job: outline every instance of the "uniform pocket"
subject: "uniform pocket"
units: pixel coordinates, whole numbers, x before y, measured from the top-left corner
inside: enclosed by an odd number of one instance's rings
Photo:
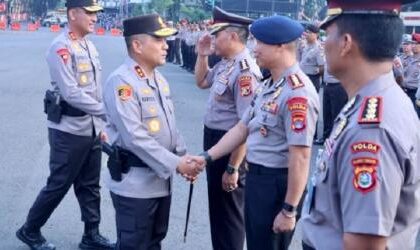
[[[226,92],[227,86],[227,85],[220,82],[216,82],[214,86],[214,90],[216,94],[221,95],[222,95]]]
[[[84,61],[81,61],[77,62],[76,66],[77,78],[77,82],[78,82],[80,86],[84,86],[92,84],[93,80],[93,70],[91,62],[83,60]]]
[[[279,117],[275,115],[269,114],[263,114],[263,115],[259,117],[258,121],[259,123],[268,127],[276,127],[278,123]]]

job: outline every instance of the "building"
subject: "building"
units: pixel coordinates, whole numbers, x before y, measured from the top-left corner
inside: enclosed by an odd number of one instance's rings
[[[301,0],[240,0],[242,1],[234,0],[220,0],[215,3],[225,10],[243,15],[251,16],[252,18],[256,18],[264,16],[269,16],[277,14],[280,15],[285,15],[294,18],[298,18],[298,14],[300,10],[301,6]]]

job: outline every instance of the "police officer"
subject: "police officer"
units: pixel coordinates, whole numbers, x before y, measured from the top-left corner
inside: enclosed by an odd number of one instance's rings
[[[343,107],[348,101],[347,94],[342,86],[341,87],[340,81],[333,76],[328,72],[328,65],[325,63],[325,67],[323,79],[324,84],[323,103],[323,122],[324,126],[323,135],[321,142],[323,143],[329,136],[332,130],[333,125],[335,119],[340,112]]]
[[[235,149],[246,141],[247,151],[248,172],[246,177],[245,206],[247,249],[252,250],[288,249],[292,238],[299,211],[299,206],[306,184],[309,168],[311,147],[319,108],[319,102],[317,93],[309,78],[302,72],[296,59],[297,47],[297,40],[301,35],[304,29],[300,23],[283,16],[273,16],[255,21],[250,29],[257,42],[254,52],[258,65],[270,70],[271,76],[267,81],[261,83],[257,89],[255,98],[238,123],[224,135],[217,144],[204,153],[205,160],[209,163],[222,157]],[[273,34],[272,30],[284,30]]]
[[[412,46],[412,50],[413,54],[407,65],[406,70],[406,76],[404,79],[403,84],[403,88],[406,93],[409,97],[415,106],[416,97],[415,97],[420,81],[420,34],[413,34],[412,39],[413,42]]]
[[[410,100],[396,83],[392,71],[393,60],[399,48],[403,32],[403,22],[398,16],[402,3],[414,2],[397,0],[360,1],[348,0],[330,0],[328,4],[328,17],[321,27],[326,29],[327,35],[325,50],[329,71],[340,80],[350,99],[337,118],[331,135],[325,143],[325,149],[318,162],[305,203],[302,221],[304,249],[414,249],[420,220],[420,170],[420,124]]]
[[[306,34],[305,36],[306,40],[306,44],[301,53],[300,58],[300,66],[305,74],[310,78],[315,87],[318,92],[320,88],[320,81],[324,70],[324,66],[325,62],[323,49],[322,46],[318,40],[319,28],[314,24],[309,24],[306,28]]]
[[[167,27],[159,16],[154,14],[127,19],[123,22],[125,38],[129,56],[124,63],[111,74],[104,88],[104,100],[108,120],[107,133],[110,143],[125,155],[125,160],[121,158],[122,180],[114,179],[111,175],[106,175],[106,184],[111,192],[111,196],[116,213],[117,239],[116,250],[136,250],[161,249],[161,242],[167,233],[172,189],[172,176],[175,170],[192,177],[202,170],[199,165],[192,162],[185,157],[179,157],[186,153],[185,144],[175,125],[174,107],[168,82],[155,68],[165,63],[166,52],[168,48],[165,38],[176,34],[176,29]]]
[[[101,79],[102,70],[97,50],[92,43],[85,36],[93,31],[97,19],[96,12],[103,10],[94,0],[68,0],[66,4],[68,10],[69,30],[58,36],[52,43],[47,53],[47,58],[53,90],[54,99],[52,104],[46,95],[48,118],[48,132],[50,148],[50,174],[46,186],[42,189],[31,208],[25,223],[16,233],[17,237],[32,249],[56,249],[53,245],[47,242],[41,234],[40,230],[64,197],[72,185],[81,208],[82,220],[85,224],[84,234],[79,247],[83,249],[112,249],[113,245],[105,238],[99,234],[98,228],[100,220],[100,201],[99,187],[101,159],[101,150],[99,136],[102,125],[102,119],[105,119],[104,107],[102,102]]]
[[[195,67],[197,86],[202,89],[210,88],[210,94],[204,121],[204,150],[207,150],[217,143],[222,136],[239,121],[252,99],[255,92],[257,78],[261,78],[259,69],[246,48],[246,43],[249,31],[248,26],[253,20],[229,13],[215,6],[213,13],[213,19],[215,23],[212,27],[211,34],[215,35],[214,42],[215,54],[223,58],[210,70],[208,64],[208,57],[213,53],[212,36],[207,33],[201,37],[198,43],[198,57]],[[245,146],[241,145],[232,153],[208,166],[207,175],[210,223],[213,248],[219,250],[236,250],[243,249],[245,233],[243,210],[244,206],[244,169],[240,167],[245,154]]]

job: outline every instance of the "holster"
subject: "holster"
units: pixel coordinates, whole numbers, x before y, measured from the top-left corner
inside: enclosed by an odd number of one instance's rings
[[[87,115],[87,113],[79,109],[72,106],[62,99],[59,93],[49,90],[47,90],[45,94],[44,101],[44,111],[47,115],[47,119],[55,123],[60,123],[61,119],[63,115],[74,117],[78,117]]]
[[[129,151],[121,148],[115,145],[112,146],[106,143],[102,143],[102,150],[109,156],[107,166],[110,172],[111,178],[115,181],[120,182],[122,179],[122,173],[128,173],[131,167],[137,167],[144,168],[148,167],[142,160]]]

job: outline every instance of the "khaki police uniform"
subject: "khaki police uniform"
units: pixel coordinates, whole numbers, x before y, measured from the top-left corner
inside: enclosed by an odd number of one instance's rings
[[[251,102],[253,98],[257,84],[257,79],[261,78],[261,74],[259,69],[249,52],[245,47],[244,50],[231,59],[223,59],[219,62],[209,71],[206,79],[210,86],[210,92],[206,112],[204,118],[204,150],[208,150],[219,141],[228,130],[236,125]],[[244,216],[244,196],[245,174],[243,167],[240,168],[240,175],[238,183],[238,188],[231,192],[224,191],[222,187],[222,178],[230,158],[230,154],[210,164],[207,168],[207,172],[210,220],[213,248],[216,249],[243,249],[245,233]]]
[[[319,69],[320,67],[324,66],[325,62],[324,50],[321,44],[318,41],[312,44],[306,43],[305,47],[302,50],[300,61],[300,66],[302,70],[311,80],[315,87],[317,91],[319,91],[320,85],[320,77],[321,77]]]
[[[131,166],[128,172],[124,174],[121,182],[113,181],[107,172],[105,178],[106,186],[110,189],[117,215],[117,230],[120,234],[117,245],[118,249],[149,249],[159,246],[167,231],[171,198],[171,178],[179,162],[179,156],[186,153],[185,144],[176,127],[174,109],[169,85],[163,76],[155,69],[155,78],[147,78],[140,67],[132,59],[128,59],[117,70],[113,72],[107,81],[104,91],[104,99],[108,120],[106,131],[112,144],[130,152],[144,162],[145,166]]]
[[[416,198],[420,195],[420,173],[418,169],[420,162],[420,125],[410,101],[396,83],[392,71],[373,80],[360,90],[354,98],[347,103],[336,120],[332,134],[325,143],[325,149],[316,167],[315,173],[311,181],[311,187],[305,201],[304,215],[302,222],[305,244],[316,249],[343,249],[343,233],[352,233],[378,235],[388,237],[387,244],[387,249],[414,249],[416,237],[419,226],[419,214],[420,200]]]
[[[311,147],[320,105],[317,93],[309,78],[302,71],[297,63],[286,70],[278,81],[274,82],[271,78],[261,84],[257,91],[255,99],[243,116],[241,121],[248,127],[247,148],[247,153],[246,157],[249,168],[246,179],[245,206],[247,237],[248,249],[274,249],[272,240],[273,234],[272,227],[275,217],[281,211],[287,190],[289,146],[302,146]],[[277,249],[287,249],[293,236],[293,232],[281,234]]]
[[[51,150],[50,161],[50,174],[47,185],[42,189],[29,212],[25,225],[29,228],[38,229],[42,227],[73,184],[75,189],[75,193],[81,206],[82,219],[85,223],[94,225],[99,223],[100,217],[99,209],[100,205],[99,182],[101,158],[101,152],[98,135],[102,128],[102,120],[105,116],[102,100],[101,77],[102,70],[97,50],[88,39],[76,40],[72,32],[64,32],[53,41],[47,53],[47,61],[49,68],[53,90],[60,95],[63,100],[73,107],[86,113],[80,116],[69,116],[64,113],[59,123],[48,121],[48,131]]]
[[[420,83],[420,54],[418,54],[410,57],[410,59],[407,59],[407,67],[405,68],[404,75],[403,88],[406,93],[415,106],[415,103],[416,97],[415,97],[418,87]]]

